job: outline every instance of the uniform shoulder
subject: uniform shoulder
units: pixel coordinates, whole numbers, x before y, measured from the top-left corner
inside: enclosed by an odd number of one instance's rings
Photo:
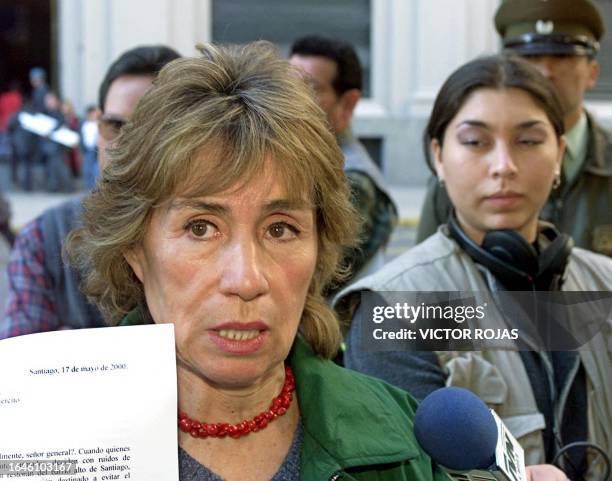
[[[599,168],[604,168],[607,172],[612,171],[612,130],[607,129],[605,128],[593,118],[594,117],[587,112],[587,117],[589,124],[591,149],[595,149],[592,152]]]

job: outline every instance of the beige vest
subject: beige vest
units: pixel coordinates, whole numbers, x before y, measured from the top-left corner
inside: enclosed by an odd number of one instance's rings
[[[518,351],[494,351],[470,352],[437,352],[440,363],[448,372],[447,385],[464,387],[474,392],[497,412],[525,450],[525,464],[542,464],[545,458],[541,431],[545,426],[544,416],[539,412],[524,365]],[[354,306],[355,295],[362,290],[383,291],[462,291],[485,292],[488,288],[480,272],[472,260],[449,236],[443,225],[437,233],[393,261],[376,273],[347,288],[337,296],[336,303],[342,312],[343,306]],[[580,354],[587,376],[588,402],[589,406],[588,419],[589,441],[598,444],[612,457],[612,369],[611,364],[612,342],[611,332],[612,318],[610,318],[603,331],[581,348]],[[612,259],[576,248],[572,250],[563,291],[608,291],[612,289]]]

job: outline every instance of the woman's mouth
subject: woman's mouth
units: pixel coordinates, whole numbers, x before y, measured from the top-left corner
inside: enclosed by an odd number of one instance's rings
[[[485,198],[486,201],[496,207],[501,208],[513,207],[523,199],[523,195],[513,192],[499,192]]]
[[[243,323],[245,322],[230,321],[218,325],[209,331],[209,338],[218,349],[226,353],[238,355],[243,354],[250,354],[259,350],[264,344],[269,334],[269,325],[259,321]]]
[[[261,331],[257,330],[242,330],[224,329],[219,331],[218,330],[218,335],[223,338],[239,341],[244,341],[253,339],[258,336]]]

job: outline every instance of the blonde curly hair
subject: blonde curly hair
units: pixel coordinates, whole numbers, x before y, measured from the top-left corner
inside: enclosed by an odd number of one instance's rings
[[[344,275],[338,264],[345,248],[355,246],[358,223],[343,170],[343,155],[308,87],[289,63],[279,57],[269,42],[256,42],[247,45],[223,47],[208,44],[200,46],[202,57],[177,59],[163,68],[151,88],[140,101],[131,120],[123,129],[109,155],[110,160],[94,190],[84,201],[83,226],[69,234],[67,252],[72,262],[83,274],[85,292],[100,308],[108,323],[115,324],[136,307],[149,317],[142,285],[123,256],[141,244],[153,211],[172,200],[180,192],[181,197],[197,197],[221,192],[261,172],[266,159],[272,159],[275,171],[284,182],[290,195],[309,197],[315,207],[318,236],[318,257],[299,328],[315,353],[328,358],[336,353],[341,337],[338,321],[322,295],[322,289]],[[224,155],[206,155],[209,164],[202,168],[202,154],[216,151]]]

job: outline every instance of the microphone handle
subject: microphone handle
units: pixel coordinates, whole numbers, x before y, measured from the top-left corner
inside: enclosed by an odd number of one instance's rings
[[[504,471],[496,470],[494,471],[480,470],[460,471],[450,470],[445,468],[446,471],[454,481],[513,481],[502,472]]]

